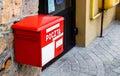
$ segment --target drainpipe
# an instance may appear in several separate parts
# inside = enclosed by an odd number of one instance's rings
[[[95,14],[94,9],[95,11],[94,7],[95,9],[95,0],[91,0],[91,20],[95,20],[97,18],[102,15],[102,11],[100,12],[96,15],[93,14]],[[107,10],[104,10],[105,13]]]
[[[101,23],[100,36],[98,37],[102,38],[103,36],[103,26],[104,16],[104,12],[108,11],[104,9],[104,0],[102,0],[102,6],[101,13],[100,11],[97,15],[93,15],[95,14],[94,9],[95,11],[94,7],[95,9],[95,0],[90,1],[92,2],[91,5],[92,9],[91,7],[91,19],[93,20],[97,18],[102,15],[101,19]]]
[[[102,0],[102,10],[101,8],[102,12],[101,23],[101,24],[100,37],[101,39],[103,36],[103,30],[104,18],[104,0]]]
[[[101,12],[94,16],[95,13],[94,12],[95,8],[94,10],[95,6],[95,0],[92,0],[91,3],[91,8],[92,6],[91,11],[91,19],[93,20],[100,16],[102,13],[103,12]]]

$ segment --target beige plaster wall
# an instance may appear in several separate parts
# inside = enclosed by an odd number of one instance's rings
[[[85,27],[86,23],[86,0],[76,0],[76,24],[78,28],[79,32],[78,30],[78,34],[76,38],[76,43],[81,45],[82,46],[86,45],[85,44],[85,29],[86,25]]]
[[[99,36],[100,31],[101,17],[101,16],[94,20],[91,20],[91,0],[77,0],[76,9],[77,7],[76,12],[76,24],[79,30],[79,32],[76,38],[76,41],[77,45],[83,46],[87,46],[88,45],[98,36]],[[116,8],[114,7],[110,9],[105,12],[104,24],[104,28],[106,28],[115,17],[115,10]],[[98,4],[98,0],[95,0],[95,16],[98,12],[99,14]],[[83,10],[78,10],[78,9],[82,9]],[[80,3],[81,2],[83,3]],[[86,8],[83,8],[84,7]]]

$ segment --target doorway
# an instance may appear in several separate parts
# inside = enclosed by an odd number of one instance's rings
[[[65,20],[64,27],[64,52],[62,53],[65,53],[71,49],[71,48],[75,46],[75,36],[76,32],[75,19],[75,1],[77,0],[39,0],[39,12],[37,13],[42,14],[46,14],[59,16],[63,16]]]

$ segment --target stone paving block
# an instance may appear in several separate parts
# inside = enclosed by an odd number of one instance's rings
[[[73,71],[68,75],[71,76],[79,76],[80,74],[80,72],[74,71]]]
[[[105,43],[105,40],[103,40],[104,42],[104,44],[103,44],[106,50],[115,57],[119,55],[108,46],[110,45],[107,45],[106,41]]]
[[[114,51],[119,55],[120,55],[120,50],[115,46],[110,46],[110,48]]]
[[[97,57],[94,53],[90,53],[92,54],[88,54],[91,56],[95,63],[96,64],[97,70],[96,69],[97,74],[95,75],[100,76],[98,75],[104,76],[105,72],[104,70],[104,66],[102,62],[98,57],[98,55]]]
[[[112,72],[107,76],[118,76],[118,74],[114,72]]]
[[[104,58],[104,61],[107,61],[109,62],[109,59],[104,49],[100,47],[100,45],[96,46],[96,51],[100,51],[98,52],[102,54],[100,55],[103,60]],[[105,60],[105,59],[106,59],[107,60]]]
[[[107,50],[106,49],[103,44],[104,44],[103,41],[100,43],[100,48],[105,49],[101,51],[106,54],[104,55],[111,61],[114,59],[111,53],[107,52],[109,51]]]
[[[120,60],[119,59],[115,59],[112,61],[112,65],[116,68],[120,66]]]
[[[87,73],[88,75],[89,70],[90,69],[81,67],[80,72],[83,73]]]
[[[80,73],[80,75],[78,76],[88,76],[88,74],[84,73]]]
[[[80,54],[76,53],[75,56],[75,57],[78,61],[79,65],[79,67],[77,66],[80,70],[81,72],[88,73],[88,64],[87,63]]]
[[[115,69],[112,70],[115,72],[120,74],[120,67],[119,67]]]

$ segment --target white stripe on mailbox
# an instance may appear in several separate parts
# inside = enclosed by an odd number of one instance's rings
[[[57,36],[54,38],[53,37],[53,41],[54,41],[64,35],[63,34],[62,32],[61,34]]]
[[[42,66],[43,66],[47,63],[54,58],[55,50],[54,51],[55,46],[55,42],[53,42],[49,44],[42,48]]]
[[[46,28],[46,33],[47,33],[59,27],[60,27],[60,23],[59,23],[55,25],[47,29]]]

